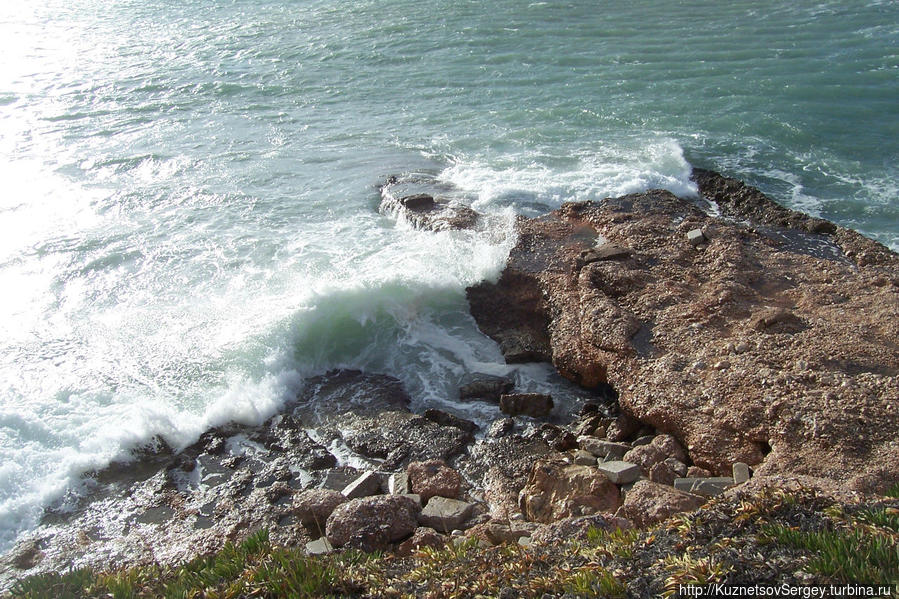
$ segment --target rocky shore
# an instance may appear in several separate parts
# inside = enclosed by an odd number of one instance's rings
[[[899,481],[899,255],[851,230],[783,208],[753,188],[713,172],[696,169],[697,198],[679,198],[663,190],[568,205],[536,219],[518,218],[518,240],[500,277],[467,289],[471,312],[483,332],[497,341],[508,363],[546,361],[583,390],[579,410],[565,414],[551,395],[521,392],[510,379],[473,372],[452,401],[494,404],[501,419],[478,424],[437,408],[414,414],[401,383],[387,374],[340,370],[309,379],[297,400],[260,427],[229,426],[209,431],[188,448],[175,452],[161,440],[136,451],[134,460],[85,476],[86,493],[69,495],[47,512],[40,528],[1,560],[0,589],[25,576],[71,568],[183,562],[266,528],[272,542],[320,555],[349,548],[407,555],[422,547],[454,546],[466,539],[483,548],[506,544],[542,547],[604,531],[639,530],[706,506],[711,498],[770,497],[771,489],[821,494],[849,504],[883,495]],[[489,219],[472,211],[453,190],[423,177],[390,177],[382,188],[381,210],[420,228],[434,230],[489,226]]]

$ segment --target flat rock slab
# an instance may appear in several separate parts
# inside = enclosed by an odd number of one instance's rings
[[[464,501],[437,496],[431,498],[419,516],[419,522],[423,525],[442,532],[448,532],[456,529],[467,520],[471,513],[474,505]]]
[[[378,493],[380,489],[380,476],[375,472],[368,471],[364,473],[349,484],[342,490],[342,494],[348,499],[354,499],[374,495]]]
[[[624,461],[617,460],[600,463],[598,466],[599,471],[606,475],[613,483],[620,485],[627,484],[638,480],[641,475],[641,469],[639,465]]]
[[[674,489],[708,497],[718,495],[734,485],[734,479],[730,477],[710,477],[706,478],[676,478],[674,481]]]
[[[588,451],[598,458],[603,459],[619,459],[632,449],[631,445],[603,440],[593,437],[585,436],[578,438],[578,443],[581,449]]]

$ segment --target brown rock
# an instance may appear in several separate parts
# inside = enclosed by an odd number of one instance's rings
[[[313,489],[300,492],[293,497],[292,509],[297,519],[305,526],[316,527],[323,531],[328,518],[338,506],[348,501],[347,497],[340,492],[328,489]]]
[[[660,450],[666,457],[673,458],[681,462],[686,462],[686,454],[682,446],[672,435],[663,434],[657,436],[652,440],[652,444]]]
[[[608,514],[596,514],[594,515],[565,518],[553,523],[540,525],[532,535],[532,540],[536,543],[548,544],[553,543],[566,543],[572,541],[582,541],[587,540],[589,531],[592,528],[609,532],[620,529],[626,530],[634,527],[629,520]]]
[[[519,496],[519,505],[523,513],[529,520],[548,523],[562,518],[614,511],[622,503],[618,487],[595,468],[569,464],[561,459],[544,459],[538,461],[533,468],[526,484]]]
[[[396,555],[403,556],[409,556],[415,551],[419,550],[425,547],[430,547],[436,549],[442,549],[446,544],[448,540],[446,536],[439,533],[433,529],[428,527],[418,527],[410,538],[400,544],[396,550]]]
[[[368,551],[385,549],[391,543],[399,540],[413,533],[418,526],[417,517],[420,508],[415,502],[406,497],[398,495],[379,495],[351,500],[337,507],[328,518],[326,526],[326,537],[333,546],[340,547],[348,546]]]
[[[648,477],[650,481],[666,485],[673,485],[675,479],[682,475],[676,473],[667,460],[654,464],[649,470]]]
[[[549,359],[565,377],[589,388],[606,382],[618,391],[621,409],[645,424],[668,433],[681,442],[691,462],[715,475],[730,474],[733,462],[746,462],[757,476],[779,474],[839,479],[852,489],[876,489],[881,479],[899,480],[894,442],[899,436],[899,328],[899,288],[889,283],[899,271],[899,255],[855,232],[779,207],[755,188],[699,168],[694,173],[701,195],[733,220],[711,217],[690,201],[659,190],[593,202],[567,204],[544,217],[519,221],[520,237],[499,280],[468,291],[475,321],[508,352],[531,342],[529,359]],[[615,261],[589,260],[599,232],[614,244],[624,239],[634,252]],[[686,233],[697,228],[710,233],[700,252],[684,241]],[[614,422],[607,429],[609,440],[627,440],[631,435]]]
[[[636,447],[625,453],[622,459],[624,461],[639,465],[645,473],[649,473],[653,466],[665,459],[667,457],[656,445],[650,444]]]
[[[441,460],[431,460],[424,462],[411,462],[406,470],[411,486],[412,492],[421,496],[422,503],[427,503],[431,497],[438,496],[449,498],[457,498],[461,489],[462,479],[458,472],[448,466]]]
[[[705,499],[694,495],[676,490],[669,486],[644,480],[636,482],[626,496],[624,503],[616,513],[617,516],[630,520],[636,527],[644,527],[662,521],[675,514],[683,512],[693,511],[705,503]]]
[[[622,413],[613,421],[609,424],[606,430],[606,437],[609,441],[616,442],[622,442],[631,438],[641,427],[640,422],[627,414]]]

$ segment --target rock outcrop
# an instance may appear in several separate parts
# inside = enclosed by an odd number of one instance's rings
[[[781,208],[755,189],[711,172],[696,171],[701,200],[683,199],[661,190],[592,202],[567,204],[547,216],[519,221],[520,237],[499,280],[468,288],[471,311],[483,331],[497,340],[508,361],[549,359],[564,376],[588,388],[609,383],[618,393],[622,413],[673,437],[686,449],[686,456],[665,456],[727,476],[734,462],[745,462],[758,474],[788,473],[841,480],[860,490],[878,490],[899,477],[899,290],[899,258],[888,249],[849,230]],[[725,217],[712,216],[700,207],[715,202]],[[686,233],[699,229],[704,233],[700,244],[692,244]],[[647,455],[641,465],[650,469],[661,460]]]

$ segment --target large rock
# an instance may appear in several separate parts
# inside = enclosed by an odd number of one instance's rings
[[[356,370],[332,370],[325,374],[307,379],[302,392],[298,396],[294,412],[308,424],[317,425],[329,423],[340,420],[343,414],[352,413],[361,416],[375,416],[384,411],[406,410],[412,400],[399,380],[388,375],[367,373]]]
[[[367,551],[384,550],[389,544],[400,540],[414,532],[418,526],[417,519],[420,508],[412,499],[398,495],[379,495],[351,500],[337,507],[328,518],[326,528],[326,538],[335,547],[349,546]]]
[[[588,515],[603,512],[614,512],[621,504],[620,494],[617,486],[596,468],[571,464],[561,459],[541,459],[534,466],[526,484],[519,494],[519,506],[526,517],[532,521],[548,523],[567,517]]]
[[[429,527],[441,532],[447,533],[460,527],[470,516],[474,507],[472,503],[450,498],[435,496],[429,500],[419,516],[419,522],[425,526]]]
[[[691,463],[719,475],[730,474],[733,462],[745,462],[760,476],[780,473],[842,479],[852,488],[881,491],[899,476],[895,439],[899,437],[899,327],[899,256],[852,231],[781,208],[754,189],[711,172],[695,172],[702,200],[682,199],[661,190],[592,202],[567,204],[547,216],[519,221],[519,239],[498,282],[484,282],[467,290],[471,311],[483,332],[497,340],[508,361],[543,359],[551,361],[563,375],[588,388],[607,382],[618,392],[623,413],[680,441]],[[585,260],[600,238],[632,250],[611,260]],[[739,222],[709,215],[700,208],[709,201]],[[694,248],[685,232],[701,228],[708,241]],[[615,439],[627,439],[626,431],[615,431]]]
[[[626,494],[623,504],[615,514],[632,522],[639,527],[647,526],[662,521],[675,514],[695,510],[705,503],[704,498],[688,493],[676,490],[672,487],[641,479]]]
[[[459,473],[445,464],[442,460],[430,460],[430,461],[410,463],[406,471],[411,487],[411,492],[421,496],[421,501],[427,503],[433,496],[440,496],[448,498],[456,498],[459,494],[462,483],[462,479]]]
[[[294,495],[292,505],[293,511],[296,517],[303,525],[316,527],[323,531],[330,515],[338,506],[348,501],[347,497],[338,491],[327,489],[311,489]]]
[[[595,515],[566,518],[553,523],[540,525],[533,533],[532,538],[534,542],[546,544],[555,543],[566,543],[572,541],[583,541],[587,540],[591,529],[608,532],[612,532],[621,529],[625,530],[633,528],[633,524],[627,519],[607,514],[595,514]]]
[[[459,387],[459,397],[463,400],[479,400],[497,402],[498,404],[501,395],[510,392],[514,387],[514,382],[511,378],[482,374],[477,374],[469,377],[468,381]]]

